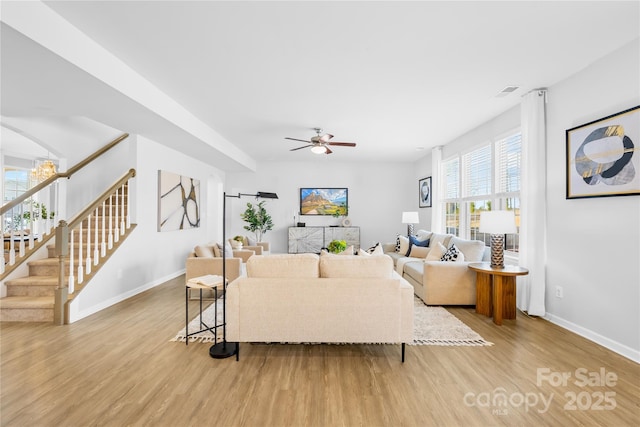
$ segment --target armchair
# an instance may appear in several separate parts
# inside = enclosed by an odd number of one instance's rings
[[[243,250],[250,250],[255,252],[255,255],[268,255],[270,251],[270,247],[269,242],[256,242],[254,245],[250,244],[249,238],[245,236],[243,244]],[[230,243],[234,239],[229,239]]]
[[[185,266],[185,282],[192,278],[210,274],[223,276],[223,258],[218,256],[214,256],[214,252],[212,246],[196,246],[193,252],[188,255]],[[226,268],[227,280],[231,282],[242,275],[242,265],[244,258],[248,259],[255,252],[246,250],[234,251],[234,258],[226,258]]]

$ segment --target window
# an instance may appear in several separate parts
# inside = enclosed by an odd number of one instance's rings
[[[25,169],[20,169],[8,167],[4,167],[4,184],[3,205],[25,193],[29,188],[29,171]],[[21,207],[19,206],[12,209],[9,214],[3,215],[3,222],[2,226],[4,231],[18,228],[21,225],[16,225],[15,221],[20,221],[21,217]]]
[[[463,238],[481,240],[488,246],[490,242],[490,236],[479,232],[479,220],[481,211],[498,210],[513,210],[516,217],[516,224],[519,230],[520,217],[521,143],[521,134],[517,132],[502,138],[479,145],[472,150],[445,161],[442,166],[444,189],[443,205],[445,222],[445,231]],[[519,248],[518,233],[506,237],[506,251],[518,252]]]

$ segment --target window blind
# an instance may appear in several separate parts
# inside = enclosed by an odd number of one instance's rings
[[[463,197],[471,197],[489,195],[492,193],[492,154],[491,145],[489,144],[466,154],[462,156],[464,176],[463,177]]]
[[[459,196],[459,159],[455,158],[444,163],[443,167],[444,179],[444,187],[445,191],[444,198],[447,199],[457,199]]]
[[[521,161],[521,134],[519,133],[503,139],[496,142],[496,193],[508,193],[520,191]]]

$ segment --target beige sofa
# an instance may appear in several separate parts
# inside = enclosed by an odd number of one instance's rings
[[[406,344],[413,342],[413,288],[394,271],[391,258],[384,255],[367,257],[347,255],[279,254],[250,258],[246,265],[247,277],[240,277],[229,284],[227,291],[227,341],[234,342],[341,343],[402,343],[402,361]]]
[[[490,261],[490,249],[482,241],[462,239],[449,234],[440,234],[422,230],[417,233],[420,240],[429,239],[430,243],[428,247],[413,251],[408,258],[405,253],[396,251],[396,244],[383,244],[383,251],[394,260],[394,266],[413,287],[416,295],[429,305],[476,305],[476,273],[468,268],[468,264],[473,262]],[[447,249],[454,245],[464,254],[464,261],[459,262],[425,260],[437,242],[442,243]]]

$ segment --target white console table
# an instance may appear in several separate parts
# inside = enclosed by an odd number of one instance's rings
[[[288,253],[320,253],[321,249],[327,247],[332,240],[345,240],[348,246],[352,245],[356,252],[360,247],[360,231],[359,227],[330,227],[311,226],[307,227],[289,227],[288,232]]]

